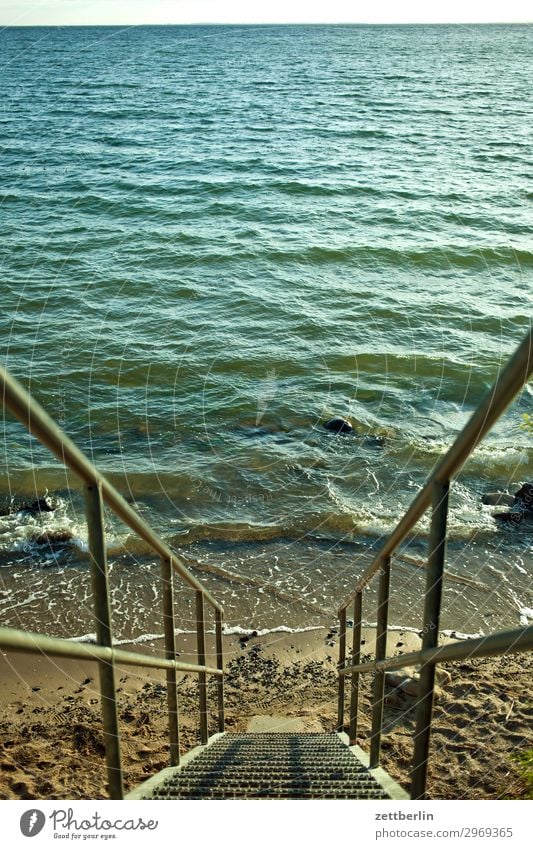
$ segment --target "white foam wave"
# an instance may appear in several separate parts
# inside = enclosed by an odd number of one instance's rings
[[[69,504],[61,498],[56,498],[57,506],[51,512],[30,512],[23,510],[16,511],[0,518],[0,552],[24,552],[33,555],[48,551],[56,539],[84,553],[88,553],[88,533],[85,519],[69,513]],[[127,550],[127,545],[130,540],[129,532],[120,534],[114,529],[106,534],[106,550],[109,555]],[[48,535],[50,539],[50,545],[45,541]]]
[[[533,621],[533,609],[524,604],[513,589],[509,589],[509,594],[517,608],[519,619],[519,625],[526,627]]]
[[[295,634],[316,631],[328,631],[328,627],[321,625],[316,625],[293,627],[282,624],[271,628],[256,629],[239,625],[225,626],[222,635],[227,636],[263,637],[275,634]],[[164,633],[146,633],[138,636],[114,641],[114,646],[142,644],[164,639]],[[465,633],[452,629],[447,629],[440,632],[442,636],[461,640],[477,638],[485,636],[484,632],[470,633]],[[94,632],[73,637],[67,638],[69,641],[87,643],[96,643],[97,638]],[[391,625],[389,631],[420,634],[420,629],[411,626]],[[195,634],[196,630],[188,630],[176,629],[175,635]],[[523,613],[533,620],[533,611],[524,607]],[[363,628],[376,628],[376,623],[363,622]],[[212,629],[207,633],[215,633]]]
[[[284,625],[276,626],[272,628],[256,629],[245,628],[239,625],[235,626],[224,626],[222,635],[227,636],[239,635],[244,636],[255,636],[262,637],[270,634],[281,633],[303,633],[316,630],[323,630],[324,626],[319,625],[313,626],[291,627]]]
[[[147,633],[134,637],[123,639],[113,640],[113,646],[140,644],[164,639],[164,634]],[[97,643],[97,637],[96,633],[89,633],[87,634],[65,638],[69,641],[83,643]],[[186,630],[176,629],[175,635],[192,634],[197,633],[192,630]]]
[[[473,639],[485,636],[484,632],[470,633],[466,633],[452,629],[446,629],[439,632],[441,636],[458,639],[459,640]],[[421,635],[421,629],[413,626],[389,625],[388,627],[388,631],[399,631]],[[372,628],[377,628],[377,623],[362,622],[363,627]]]
[[[520,625],[527,627],[533,620],[533,608],[522,607],[524,608],[519,608],[519,615]]]

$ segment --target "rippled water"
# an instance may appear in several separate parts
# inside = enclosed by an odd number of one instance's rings
[[[488,388],[531,322],[533,263],[531,241],[532,28],[528,27],[313,27],[14,28],[1,31],[0,195],[3,360],[168,539],[198,562],[210,562],[222,573],[205,578],[224,597],[230,622],[249,626],[310,622],[330,614]],[[532,476],[530,436],[519,426],[533,395],[529,386],[467,465],[452,499],[450,569],[480,585],[450,581],[445,612],[447,625],[469,631],[515,624],[530,601],[531,527],[501,531],[480,499],[486,489],[515,488]],[[64,499],[60,512],[36,521],[23,516],[0,518],[0,543],[8,617],[62,626],[54,599],[74,598],[88,576],[77,547],[37,550],[31,542],[43,526],[71,531],[84,548],[81,500],[48,453],[7,417],[2,457],[5,497],[29,498],[48,489]],[[118,618],[153,633],[151,611],[157,595],[156,570],[147,552],[110,519]],[[396,621],[416,625],[423,570],[398,562]],[[346,415],[356,427],[353,436],[332,436],[321,425],[332,414]],[[71,632],[90,627],[73,603],[67,617]],[[422,523],[410,554],[424,557],[427,523]],[[226,572],[248,575],[248,585],[230,580]],[[282,595],[307,598],[307,608]]]

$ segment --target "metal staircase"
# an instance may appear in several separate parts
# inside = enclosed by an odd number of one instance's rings
[[[181,766],[164,770],[128,795],[126,799],[181,800],[238,799],[409,799],[408,795],[380,768],[369,770],[364,752],[358,747],[349,747],[347,735],[332,733],[273,733],[250,732],[242,734],[228,733],[215,735],[208,746],[198,747],[182,759]]]
[[[164,542],[13,377],[0,367],[0,388],[5,406],[84,483],[97,641],[89,644],[0,626],[0,647],[15,652],[45,653],[51,656],[92,660],[98,664],[109,793],[111,798],[124,799],[120,735],[115,678],[115,663],[166,670],[170,766],[128,795],[129,799],[343,798],[358,799],[408,798],[406,793],[379,767],[383,715],[385,670],[416,664],[421,666],[410,796],[414,799],[424,798],[431,728],[435,665],[443,661],[533,650],[533,626],[439,646],[439,621],[445,560],[446,525],[450,484],[472,451],[531,376],[533,369],[533,334],[531,329],[493,386],[366,571],[356,583],[353,594],[339,607],[338,733],[268,733],[224,734],[224,671],[222,631],[223,609],[171,548]],[[106,504],[161,557],[165,657],[117,649],[113,641],[103,508]],[[422,650],[402,657],[386,657],[391,570],[395,551],[427,509],[432,516],[422,634]],[[176,656],[173,582],[176,575],[196,593],[197,664],[183,663]],[[198,675],[200,747],[180,759],[177,689],[177,672]],[[376,656],[372,662],[361,662],[361,632],[363,595],[370,580],[379,576],[379,587]],[[374,672],[370,757],[349,742],[356,740],[359,705],[359,675]],[[216,679],[218,734],[208,738],[207,675]],[[212,609],[216,666],[206,665],[206,604]],[[346,657],[347,609],[353,602],[353,638],[351,656]],[[347,683],[350,696],[348,736],[343,733]]]

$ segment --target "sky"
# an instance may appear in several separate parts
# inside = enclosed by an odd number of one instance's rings
[[[0,25],[130,25],[153,24],[222,23],[425,23],[516,22],[533,21],[533,2],[524,0],[399,0],[323,0],[319,2],[315,0],[0,0]]]

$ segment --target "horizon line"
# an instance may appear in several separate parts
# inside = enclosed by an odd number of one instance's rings
[[[0,22],[0,28],[4,29],[13,28],[66,28],[123,27],[227,27],[260,26],[264,27],[315,26],[396,26],[400,27],[409,26],[516,26],[530,25],[533,23],[533,19],[507,21],[503,20],[485,21],[405,21],[341,21],[337,22],[321,21],[311,22],[307,21],[273,22],[223,22],[219,21],[205,22],[178,22],[156,23],[151,22],[84,23],[33,23],[8,24]]]

